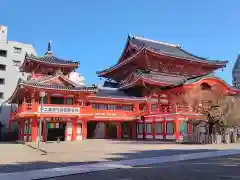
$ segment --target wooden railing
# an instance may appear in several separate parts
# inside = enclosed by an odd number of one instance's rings
[[[192,108],[188,105],[172,105],[166,106],[168,105],[158,107],[156,110],[151,110],[147,111],[143,110],[142,111],[138,109],[133,109],[133,111],[128,111],[119,109],[115,110],[114,109],[110,110],[98,109],[93,109],[91,105],[87,106],[76,105],[58,104],[44,104],[45,107],[57,107],[62,108],[67,107],[80,108],[80,110],[79,114],[102,114],[100,113],[107,115],[112,116],[110,115],[123,116],[140,116],[144,114],[147,115],[147,114],[158,113],[177,113],[188,112],[192,112]],[[30,103],[26,103],[19,105],[16,112],[12,112],[13,117],[16,113],[29,112],[38,112],[39,110],[40,105],[38,103],[34,104]],[[60,111],[56,111],[55,113],[59,112]]]
[[[167,106],[161,106],[155,110],[150,110],[150,114],[152,111],[152,113],[156,112],[161,113],[169,113],[184,112],[192,112],[192,108],[190,106],[186,105],[169,105]]]
[[[79,115],[84,114],[89,114],[104,115],[102,114],[109,116],[137,116],[141,114],[140,110],[138,110],[128,111],[119,109],[115,110],[111,110],[95,109],[90,105],[88,106],[75,105],[61,104],[44,104],[43,107],[52,108],[60,108],[67,109],[68,107],[71,108],[80,108]],[[40,105],[39,104],[25,103],[20,105],[19,105],[16,111],[14,112],[12,112],[12,116],[16,115],[17,113],[28,112],[39,112]],[[58,113],[59,111],[58,109],[57,111],[53,111],[52,113]],[[48,113],[50,113],[49,111]]]

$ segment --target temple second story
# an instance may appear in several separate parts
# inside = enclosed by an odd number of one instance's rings
[[[20,71],[21,71],[29,75],[28,79],[36,79],[57,73],[61,73],[65,76],[68,75],[74,71],[79,67],[80,63],[70,60],[65,60],[57,57],[53,54],[51,46],[51,42],[49,42],[48,45],[47,52],[42,56],[35,56],[31,54],[26,54],[25,59],[21,67],[20,66]]]
[[[203,57],[197,56],[183,49],[179,45],[164,43],[162,42],[135,36],[128,36],[126,44],[121,56],[115,65],[98,73],[99,76],[111,79],[117,82],[123,81],[123,77],[127,77],[126,78],[137,70],[155,72],[166,74],[188,77],[200,76],[208,74],[220,68],[224,68],[228,61],[210,60]]]
[[[160,96],[160,92],[179,86],[183,86],[190,83],[199,81],[203,78],[208,77],[216,70],[226,67],[228,61],[212,60],[203,57],[197,56],[185,50],[178,45],[165,43],[141,37],[134,36],[132,37],[128,36],[125,47],[119,59],[115,65],[109,68],[99,72],[97,72],[99,76],[107,79],[104,85],[111,87],[116,87],[130,95],[149,97],[151,97],[154,91]]]

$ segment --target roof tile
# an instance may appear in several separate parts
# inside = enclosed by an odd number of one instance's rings
[[[66,60],[58,58],[51,54],[46,54],[43,56],[26,55],[26,58],[31,60],[43,62],[53,64],[71,65],[75,65],[78,66],[79,64],[79,62],[74,62],[70,60]]]
[[[204,57],[200,57],[188,52],[187,51],[182,49],[180,46],[176,45],[169,44],[144,38],[134,36],[130,38],[130,41],[131,43],[139,48],[144,47],[144,46],[151,49],[152,50],[163,53],[167,55],[173,56],[181,58],[185,58],[190,60],[201,61],[206,61],[209,63],[216,64],[214,63],[222,64],[226,64],[227,62],[227,61],[209,60],[208,59]]]

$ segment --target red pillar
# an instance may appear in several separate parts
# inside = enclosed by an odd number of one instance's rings
[[[136,121],[134,121],[131,123],[132,129],[132,139],[136,139],[137,135],[136,128]]]
[[[155,121],[155,117],[153,117],[152,124],[152,135],[154,140],[156,135],[155,124],[156,124]]]
[[[36,141],[37,139],[38,133],[37,135],[38,131],[38,120],[36,119],[32,119],[32,130],[31,135],[32,139],[31,137],[32,141]]]
[[[162,135],[165,140],[166,136],[166,121],[165,116],[162,121],[162,129],[163,127],[162,131]]]
[[[176,140],[180,140],[180,131],[179,120],[177,118],[174,120],[175,128],[175,133],[174,131],[176,138]]]
[[[88,121],[84,120],[82,122],[82,131],[83,135],[82,133],[82,137],[83,141],[85,139],[87,139],[87,122]]]
[[[42,123],[42,132],[43,130],[42,134],[43,142],[46,142],[47,140],[47,124],[45,120],[43,120]]]
[[[187,123],[188,125],[188,134],[194,133],[193,132],[193,124],[189,123]]]
[[[72,125],[72,141],[76,140],[77,138],[77,119],[74,119]]]
[[[38,125],[37,121],[39,120],[36,119],[32,119],[32,130],[31,134],[32,138],[32,141],[36,141],[37,137],[38,129]]]
[[[117,124],[116,122],[117,128],[117,139],[121,139],[122,135],[122,127],[120,122],[118,122]]]

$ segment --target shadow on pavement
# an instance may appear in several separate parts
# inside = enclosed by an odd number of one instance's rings
[[[127,169],[119,169],[104,171],[94,172],[83,174],[79,174],[62,177],[48,178],[48,180],[91,180],[95,179],[102,180],[110,180],[114,179],[121,180],[203,180],[201,179],[208,180],[240,180],[240,173],[239,169],[240,165],[240,155],[232,155],[230,156],[226,156],[215,158],[202,159],[187,161],[176,162],[172,163],[168,163],[153,165],[138,167]]]
[[[177,149],[171,150],[167,149],[169,150],[152,150],[140,151],[129,153],[116,153],[112,152],[111,155],[115,156],[112,158],[105,158],[105,159],[101,161],[95,160],[97,161],[67,162],[51,162],[51,160],[47,161],[29,162],[30,163],[22,162],[17,162],[17,158],[15,164],[8,164],[0,165],[0,173],[5,173],[16,172],[32,170],[53,168],[67,166],[72,166],[79,165],[96,163],[110,161],[127,160],[131,159],[146,158],[152,157],[167,156],[182,154],[195,153],[203,152],[218,151],[216,150],[211,150],[207,149],[195,150]],[[48,156],[45,154],[41,154],[46,156]],[[58,155],[61,156],[61,154]]]

